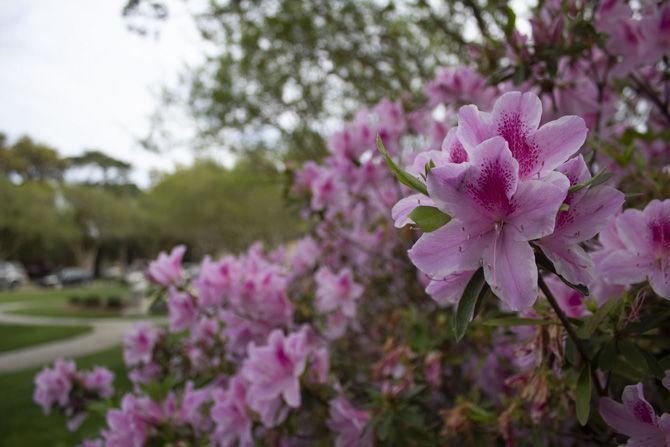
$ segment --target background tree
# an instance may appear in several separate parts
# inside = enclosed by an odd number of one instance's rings
[[[128,183],[129,174],[132,166],[131,164],[112,157],[98,150],[90,149],[84,152],[80,155],[69,158],[70,168],[90,169],[98,171],[100,175],[100,182],[105,185],[114,184]],[[89,180],[89,183],[96,183],[93,181]]]
[[[35,142],[29,136],[24,136],[20,138],[10,146],[7,146],[6,138],[4,134],[0,140],[0,172],[7,177],[12,177],[24,182],[31,180],[36,181],[61,180],[68,165],[67,160],[61,158],[55,149],[47,145]]]
[[[197,122],[205,143],[216,143],[233,150],[244,148],[244,142],[261,142],[273,149],[279,149],[294,159],[313,158],[324,150],[323,135],[334,122],[349,116],[362,105],[377,103],[382,97],[402,92],[408,101],[421,98],[422,79],[432,78],[438,68],[464,58],[488,71],[493,71],[502,55],[502,45],[497,42],[514,28],[515,16],[507,2],[467,0],[433,1],[313,0],[211,0],[196,16],[199,31],[213,50],[203,66],[185,76],[185,93],[175,90],[167,95],[168,101],[187,108]],[[165,20],[168,12],[169,1],[129,0],[123,12],[127,16],[145,15],[150,18]],[[160,132],[155,132],[153,142],[160,147]]]

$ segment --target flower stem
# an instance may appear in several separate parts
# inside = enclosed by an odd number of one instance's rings
[[[538,275],[538,282],[539,286],[561,322],[569,336],[571,338],[584,362],[589,365],[590,372],[592,376],[593,383],[599,395],[603,397],[606,393],[599,380],[594,369],[590,365],[590,361],[588,353],[582,341],[578,336],[574,328],[563,311],[558,304],[554,296],[546,284],[542,276]]]

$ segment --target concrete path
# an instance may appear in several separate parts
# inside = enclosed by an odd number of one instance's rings
[[[51,317],[32,316],[11,314],[6,312],[32,306],[31,303],[7,303],[0,305],[0,323],[36,325],[90,326],[92,330],[79,336],[32,346],[22,349],[0,353],[0,373],[23,370],[27,368],[44,366],[52,362],[57,358],[62,357],[72,358],[101,351],[120,344],[125,334],[132,329],[135,324],[142,322],[157,324],[166,321],[162,318],[130,319],[97,318]]]

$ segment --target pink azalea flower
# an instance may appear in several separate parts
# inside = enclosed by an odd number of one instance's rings
[[[216,425],[212,438],[216,445],[223,447],[231,447],[235,446],[246,447],[250,447],[254,445],[252,434],[252,419],[246,408],[246,403],[247,387],[244,381],[241,377],[235,376],[230,381],[226,390],[218,389],[213,394],[214,405],[211,411],[211,417]]]
[[[434,351],[427,354],[425,358],[424,374],[427,382],[434,387],[439,387],[442,382],[442,354]]]
[[[156,283],[166,287],[183,279],[182,260],[186,250],[185,245],[180,245],[173,248],[170,254],[168,255],[164,252],[160,253],[158,258],[150,263],[147,271],[147,275],[150,280]]]
[[[211,399],[210,390],[206,388],[199,389],[195,389],[193,382],[188,381],[184,390],[180,405],[178,409],[178,417],[179,421],[190,425],[197,430],[207,430],[209,422],[203,413],[204,407]]]
[[[42,407],[44,414],[48,414],[53,406],[57,405],[63,408],[68,405],[70,398],[70,392],[73,387],[73,381],[76,375],[76,367],[74,362],[61,359],[57,359],[54,364],[53,368],[46,367],[34,378],[35,388],[33,396],[33,400]]]
[[[169,290],[168,308],[170,320],[170,330],[174,332],[178,332],[188,328],[195,321],[196,311],[194,300],[190,294],[181,292],[172,287]]]
[[[124,360],[127,366],[134,366],[143,363],[150,363],[154,347],[158,338],[158,333],[145,323],[136,323],[134,332],[127,334],[124,338]]]
[[[330,415],[327,423],[330,429],[336,433],[335,447],[370,447],[374,445],[373,428],[365,429],[370,420],[370,415],[366,412],[358,409],[353,406],[346,397],[340,396],[330,401]]]
[[[644,398],[642,384],[625,386],[622,396],[623,405],[607,397],[599,399],[599,412],[605,422],[617,432],[629,437],[628,446],[670,447],[670,414],[664,414],[659,418],[650,404]]]
[[[114,379],[114,373],[106,368],[97,366],[90,372],[82,374],[82,382],[85,388],[96,393],[103,398],[110,398],[114,393],[112,384]]]
[[[608,185],[600,185],[592,188],[588,187],[568,194],[564,202],[569,208],[565,211],[561,211],[557,214],[554,232],[538,242],[544,252],[554,265],[558,273],[572,282],[587,285],[593,281],[593,262],[587,252],[581,247],[580,243],[592,239],[605,225],[608,221],[620,208],[624,201],[624,194]],[[581,155],[570,160],[557,169],[566,175],[570,181],[571,186],[591,180],[591,175]]]
[[[236,267],[234,259],[230,257],[225,258],[217,262],[213,261],[210,256],[206,256],[201,265],[199,276],[193,281],[193,285],[198,293],[198,304],[201,308],[206,309],[217,306],[221,304],[225,293],[228,292],[236,272]]]
[[[653,200],[642,210],[628,209],[616,218],[616,227],[618,236],[623,247],[610,250],[609,254],[603,259],[599,266],[605,280],[613,284],[625,285],[641,282],[648,279],[653,291],[663,298],[670,299],[670,198],[663,201]],[[607,248],[607,240],[603,245]]]
[[[579,150],[586,138],[587,130],[583,119],[577,116],[564,116],[539,127],[542,113],[542,103],[535,93],[507,92],[495,101],[491,113],[480,112],[475,105],[464,106],[458,112],[457,138],[471,157],[477,145],[494,136],[500,136],[505,139],[514,159],[518,162],[518,176],[520,181],[547,174],[558,167]]]
[[[301,406],[300,383],[300,378],[305,370],[307,358],[310,350],[306,331],[295,332],[285,336],[281,330],[275,330],[269,335],[267,345],[258,347],[253,343],[249,345],[247,358],[242,365],[241,374],[243,378],[249,382],[248,397],[248,402],[251,408],[260,413],[264,424],[272,427],[280,418],[278,411],[282,400],[290,407],[297,408]]]
[[[316,306],[320,312],[325,313],[337,310],[341,310],[344,316],[351,318],[355,318],[357,311],[356,303],[363,293],[363,287],[353,281],[353,274],[349,268],[345,268],[334,274],[328,267],[323,267],[315,274],[315,279],[317,284],[316,299]]]
[[[571,317],[578,318],[586,315],[589,313],[586,308],[584,302],[585,298],[581,293],[566,285],[553,275],[545,278],[546,283],[559,305],[568,316]]]
[[[537,269],[533,251],[528,241],[541,238],[553,232],[557,212],[566,195],[569,183],[565,175],[555,172],[547,175],[547,179],[519,181],[519,164],[502,137],[493,137],[480,144],[469,153],[470,163],[450,164],[431,170],[427,179],[428,193],[440,209],[452,217],[451,221],[436,231],[424,234],[409,252],[412,263],[433,279],[447,279],[454,275],[475,270],[483,264],[486,280],[495,294],[511,308],[517,310],[531,306],[537,298]],[[459,286],[468,282],[458,281]]]

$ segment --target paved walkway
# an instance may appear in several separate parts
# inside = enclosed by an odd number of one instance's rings
[[[0,354],[0,373],[23,370],[27,368],[44,366],[52,362],[57,358],[62,357],[72,358],[101,351],[119,345],[122,341],[123,337],[136,323],[145,322],[157,324],[165,320],[161,318],[131,319],[97,318],[49,317],[18,315],[7,313],[9,311],[31,306],[31,303],[7,303],[0,305],[0,323],[36,325],[90,326],[92,330],[82,335],[57,341],[45,343],[21,349]]]

